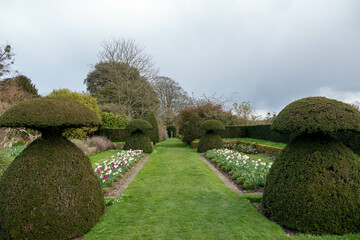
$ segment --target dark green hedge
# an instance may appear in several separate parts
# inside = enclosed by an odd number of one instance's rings
[[[290,229],[295,229],[301,232],[316,234],[342,234],[359,232],[360,228],[360,162],[356,159],[351,151],[340,142],[331,138],[319,135],[302,135],[297,137],[282,150],[272,166],[268,175],[263,197],[263,213],[274,221]]]
[[[104,136],[110,140],[110,141],[115,142],[125,142],[127,138],[130,134],[128,130],[116,128],[101,128],[99,132],[100,135]]]
[[[248,126],[225,126],[225,130],[223,130],[220,134],[222,138],[243,138],[247,137],[247,130]]]

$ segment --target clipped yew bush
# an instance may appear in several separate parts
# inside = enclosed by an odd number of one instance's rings
[[[177,130],[175,126],[171,125],[172,126],[167,127],[167,133],[169,138],[174,137],[178,136],[177,135],[176,133],[177,131]]]
[[[296,133],[297,135],[276,158],[268,175],[263,196],[263,213],[274,221],[285,227],[305,233],[320,234],[342,234],[359,232],[360,228],[360,165],[351,150],[342,143],[330,136],[339,131],[360,131],[360,113],[348,104],[322,97],[310,97],[295,101],[284,108],[279,114],[272,125],[272,129],[282,133]]]
[[[201,153],[205,152],[211,149],[219,149],[223,148],[224,145],[221,137],[220,134],[221,131],[225,130],[224,126],[220,121],[216,120],[205,120],[200,126],[201,130],[205,132],[205,133],[200,139],[198,146],[197,151]]]
[[[150,138],[148,137],[147,132],[152,129],[151,125],[148,121],[139,119],[136,119],[129,122],[125,129],[129,131],[130,133],[129,137],[126,140],[126,142],[123,149],[126,150],[143,150],[144,153],[152,153],[153,149]]]
[[[11,108],[0,117],[0,127],[26,127],[36,129],[42,133],[42,137],[31,143],[11,164],[4,173],[0,180],[0,239],[67,239],[80,236],[90,230],[100,218],[104,211],[104,205],[103,194],[100,188],[100,184],[94,173],[88,158],[71,142],[61,135],[64,130],[71,127],[95,127],[101,125],[98,117],[85,106],[69,100],[50,98],[39,98],[20,103]]]
[[[200,138],[201,134],[200,127],[201,123],[201,119],[198,113],[192,113],[191,115],[185,131],[185,134],[183,138],[183,141],[189,145],[191,144],[191,142],[198,138]]]
[[[145,120],[147,121],[151,124],[152,128],[152,129],[148,131],[148,134],[150,139],[154,144],[159,143],[160,139],[159,134],[159,128],[157,119],[154,112],[147,112]]]

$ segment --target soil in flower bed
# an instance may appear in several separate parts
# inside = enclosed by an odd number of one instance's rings
[[[259,193],[263,193],[263,187],[261,187],[254,189],[251,190],[247,189],[244,188],[243,184],[239,184],[237,181],[232,179],[230,174],[227,171],[223,170],[217,166],[217,164],[211,161],[211,160],[204,157],[203,154],[199,154],[200,158],[210,167],[210,165],[214,168],[218,170],[219,171],[214,171],[225,184],[231,188],[231,189],[240,194],[247,193],[252,193],[256,194]],[[234,187],[239,190],[237,191],[232,187],[230,186],[234,186]]]

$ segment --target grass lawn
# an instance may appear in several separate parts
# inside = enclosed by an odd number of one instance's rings
[[[174,138],[156,145],[154,152],[146,164],[116,203],[110,206],[97,225],[85,236],[84,240],[95,239],[227,239],[341,239],[359,239],[360,235],[334,236],[326,236],[318,237],[309,235],[297,237],[290,237],[277,225],[269,221],[252,207],[248,198],[259,199],[261,195],[254,196],[249,194],[239,195],[228,188],[197,155],[196,150],[185,146],[180,140]]]
[[[95,167],[95,163],[100,163],[104,161],[105,160],[110,159],[112,155],[114,155],[118,152],[123,151],[121,150],[106,150],[106,151],[94,154],[90,154],[89,157],[90,161],[93,167],[94,165]]]

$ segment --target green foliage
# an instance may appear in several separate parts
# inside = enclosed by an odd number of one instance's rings
[[[96,98],[93,97],[86,93],[83,93],[73,92],[68,89],[60,89],[58,90],[53,90],[53,92],[47,96],[50,96],[48,97],[60,98],[74,101],[79,103],[83,105],[89,109],[96,114],[99,119],[103,118],[101,117],[101,111],[98,105]],[[64,135],[65,136],[69,138],[83,139],[89,136],[93,133],[99,129],[96,127],[81,127],[83,128],[79,128],[73,129],[75,128],[65,130]]]
[[[159,102],[157,96],[157,95],[147,79],[141,76],[138,69],[135,68],[126,63],[112,62],[100,62],[95,65],[94,70],[90,72],[84,82],[86,84],[87,88],[91,95],[96,97],[100,104],[117,104],[118,106],[122,106],[121,113],[125,114],[131,118],[142,118],[148,110],[156,110]]]
[[[235,126],[225,126],[225,130],[221,132],[221,136],[224,138],[234,138],[247,137],[247,128],[250,126],[239,126],[233,125]]]
[[[359,232],[360,226],[360,164],[353,154],[345,145],[331,138],[320,135],[301,135],[293,140],[280,154],[276,159],[269,173],[264,191],[263,200],[263,212],[274,221],[290,229],[295,229],[301,232],[319,234],[341,234]]]
[[[83,105],[73,101],[57,98],[44,97],[46,98],[38,98],[25,101],[18,104],[9,109],[3,114],[0,117],[0,127],[26,127],[39,130],[48,129],[57,129],[61,130],[73,127],[75,128],[85,126],[96,126],[100,125],[100,121],[94,112],[91,111]]]
[[[160,141],[159,134],[159,128],[157,119],[154,112],[148,112],[145,119],[147,121],[152,125],[152,129],[148,131],[148,135],[149,135],[151,141],[155,144],[159,142]]]
[[[210,119],[212,120],[207,120],[205,121],[201,124],[200,128],[206,132],[211,131],[219,133],[220,132],[223,130],[225,130],[225,127],[222,122],[219,121],[214,119]]]
[[[198,146],[197,151],[200,153],[202,153],[212,149],[219,149],[223,148],[224,144],[222,140],[222,139],[218,133],[210,132],[206,132],[205,135],[201,137]]]
[[[0,235],[7,239],[69,239],[77,236],[81,236],[92,228],[102,215],[104,211],[104,201],[99,182],[94,173],[88,158],[72,143],[62,136],[54,136],[48,139],[39,139],[30,144],[11,164],[0,179]]]
[[[20,75],[13,78],[13,80],[17,85],[18,86],[24,91],[29,93],[35,96],[39,96],[38,91],[35,86],[31,81],[31,79],[24,75]]]
[[[144,133],[148,133],[148,131],[152,129],[152,126],[148,121],[140,119],[133,119],[135,120],[131,120],[127,125],[125,129],[129,131],[131,133],[139,131]]]
[[[309,133],[322,132],[327,134],[331,134],[338,131],[351,131],[360,132],[360,112],[350,105],[336,100],[328,99],[324,97],[308,97],[292,102],[283,109],[275,119],[272,125],[273,130],[284,133],[295,133],[298,135],[302,133]]]
[[[130,120],[126,115],[122,114],[118,114],[109,112],[103,112],[101,113],[102,127],[109,128],[125,128],[125,127],[129,122]]]
[[[197,113],[193,113],[190,117],[189,121],[186,128],[185,134],[183,140],[185,142],[189,145],[193,141],[196,139],[200,138],[201,134],[200,127],[201,123],[201,119],[199,115]]]
[[[126,150],[143,150],[145,154],[146,153],[152,153],[153,149],[150,138],[144,133],[139,131],[135,132],[132,132],[130,136],[127,139],[123,149]]]
[[[129,131],[125,129],[113,128],[101,128],[100,131],[100,135],[104,136],[110,140],[112,142],[125,142],[127,137],[130,135]]]
[[[13,63],[14,65],[14,55],[15,55],[12,50],[11,45],[8,44],[4,46],[0,46],[0,77],[8,73],[10,73],[10,67]]]
[[[172,135],[172,137],[176,137],[177,135],[176,133],[177,131],[175,126],[171,125],[172,126],[167,127],[167,132],[169,139]]]

